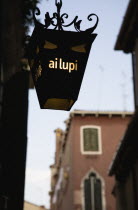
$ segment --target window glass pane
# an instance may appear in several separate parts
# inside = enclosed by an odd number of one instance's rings
[[[99,151],[98,138],[98,129],[96,128],[87,128],[83,129],[83,145],[84,151]]]

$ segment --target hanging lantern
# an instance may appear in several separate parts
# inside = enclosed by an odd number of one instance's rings
[[[37,21],[35,15],[40,15],[39,9],[37,8],[33,11],[33,15],[35,24],[35,27],[31,37],[30,38],[28,46],[27,54],[32,75],[40,106],[43,109],[48,109],[65,110],[69,111],[77,99],[79,94],[80,89],[86,66],[92,43],[98,34],[93,34],[94,29],[96,28],[99,20],[96,14],[92,14],[88,16],[88,20],[91,21],[93,16],[96,17],[96,22],[94,26],[84,31],[80,31],[80,26],[81,20],[79,20],[77,15],[69,25],[65,25],[63,20],[69,16],[65,13],[61,15],[60,12],[62,5],[62,1],[58,2],[56,0],[57,13],[54,13],[52,18],[47,11],[45,15],[45,26]],[[77,32],[69,31],[64,31],[63,28],[73,25]],[[54,29],[48,29],[50,25],[54,26]]]

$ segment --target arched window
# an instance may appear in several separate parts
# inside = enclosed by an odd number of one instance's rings
[[[84,199],[84,210],[104,210],[103,199],[102,190],[103,192],[102,186],[102,182],[100,178],[98,177],[97,177],[96,173],[92,172],[88,175],[88,177],[84,179],[83,187]]]

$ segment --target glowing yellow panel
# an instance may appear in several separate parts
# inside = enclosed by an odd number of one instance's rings
[[[71,99],[65,99],[51,98],[52,99],[48,99],[45,104],[44,107],[44,108],[48,109],[63,110],[69,110],[71,106],[72,106],[75,101]]]
[[[58,46],[50,42],[46,41],[45,40],[44,48],[49,49],[56,49]]]
[[[86,45],[84,44],[80,45],[71,47],[71,50],[78,52],[86,53],[86,47],[85,49]]]

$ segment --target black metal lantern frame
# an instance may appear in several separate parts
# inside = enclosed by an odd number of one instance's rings
[[[83,31],[79,28],[82,20],[78,20],[78,16],[75,17],[71,23],[65,25],[65,19],[68,19],[68,14],[64,13],[61,15],[62,0],[58,1],[56,0],[55,5],[56,3],[57,11],[51,18],[48,11],[45,15],[45,24],[40,23],[36,18],[35,15],[40,15],[40,11],[37,7],[33,11],[33,16],[35,27],[31,37],[29,41],[27,52],[29,63],[31,70],[34,83],[41,108],[48,109],[65,110],[69,111],[75,102],[77,100],[81,85],[87,62],[91,46],[93,42],[97,35],[93,33],[99,21],[98,15],[94,14],[90,14],[87,19],[92,22],[94,16],[96,17],[96,21],[94,26]],[[75,31],[64,31],[64,29],[72,25],[74,25]],[[48,29],[51,25],[54,29]]]

